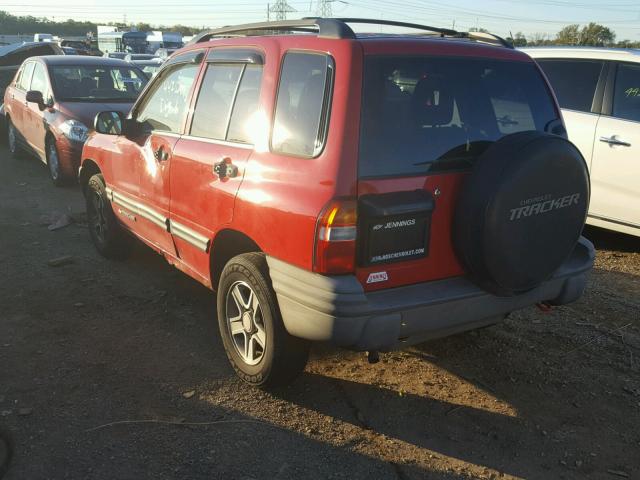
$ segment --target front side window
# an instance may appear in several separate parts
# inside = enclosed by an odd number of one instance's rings
[[[20,89],[25,91],[29,90],[32,74],[35,66],[35,62],[29,62],[23,67],[23,72],[17,85]]]
[[[539,59],[537,61],[547,76],[554,90],[561,108],[590,113],[597,85],[603,65],[602,61],[589,60]]]
[[[150,129],[178,133],[180,132],[188,110],[188,101],[190,92],[200,65],[191,63],[187,64],[179,64],[164,70],[153,86],[146,94],[137,113],[136,120],[141,123],[145,123]]]
[[[618,66],[615,84],[612,115],[618,118],[640,122],[640,65],[634,64],[621,64]]]
[[[511,62],[486,59],[399,56],[371,56],[365,57],[365,63],[360,128],[359,177],[378,177],[424,175],[430,172],[467,169],[490,144],[509,134],[531,130],[546,131],[548,125],[558,117],[553,99],[536,65],[528,62]]]
[[[134,102],[148,80],[141,71],[134,67],[120,67],[96,65],[83,65],[79,66],[69,65],[52,65],[50,70],[54,93],[58,101],[79,102]]]
[[[30,88],[30,90],[39,91],[43,94],[44,99],[46,100],[48,95],[48,83],[44,66],[40,63],[36,63],[34,70]]]
[[[292,52],[285,55],[281,71],[271,143],[272,151],[303,157],[313,157],[320,153],[325,140],[333,69],[331,58],[322,54]]]

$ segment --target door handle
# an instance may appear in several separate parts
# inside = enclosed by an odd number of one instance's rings
[[[169,155],[167,151],[165,151],[163,146],[161,146],[156,150],[154,152],[154,156],[156,160],[160,162],[165,161],[169,158]]]
[[[621,146],[629,147],[632,145],[631,144],[618,138],[617,139],[617,135],[613,135],[610,137],[606,137],[604,136],[600,137],[600,141],[606,143],[610,145]]]
[[[232,164],[232,159],[228,156],[223,158],[213,166],[213,172],[222,180],[228,178],[235,178],[238,174],[238,167]]]

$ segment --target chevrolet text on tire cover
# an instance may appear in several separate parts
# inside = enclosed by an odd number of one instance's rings
[[[457,208],[454,238],[458,253],[473,279],[485,289],[501,295],[511,295],[532,289],[550,277],[572,252],[579,238],[586,219],[589,197],[589,178],[586,164],[579,151],[567,139],[539,132],[521,132],[504,137],[489,147],[479,158],[461,193]]]
[[[130,245],[128,237],[136,237],[196,280],[217,292],[217,323],[229,361],[243,381],[263,388],[287,383],[304,370],[311,341],[325,341],[354,350],[384,351],[499,322],[512,311],[541,302],[562,305],[580,298],[594,261],[594,246],[581,235],[591,191],[584,160],[568,140],[558,105],[537,64],[497,36],[382,20],[313,18],[227,27],[202,33],[170,58],[148,84],[127,116],[117,111],[100,111],[83,150],[79,179],[86,197],[91,238],[102,255],[123,259]],[[429,35],[356,35],[350,27],[354,23],[412,28]]]

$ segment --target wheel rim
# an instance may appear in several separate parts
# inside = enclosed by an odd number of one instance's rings
[[[48,163],[52,179],[57,180],[59,176],[59,161],[57,151],[53,142],[49,142],[49,146]]]
[[[100,193],[96,191],[91,193],[90,202],[90,225],[94,233],[100,242],[104,243],[108,229],[105,210],[105,203],[104,199]]]
[[[256,294],[246,282],[238,281],[233,284],[226,294],[226,321],[229,333],[236,351],[245,363],[249,365],[256,365],[263,359],[266,347],[266,333],[260,304]]]
[[[16,134],[14,126],[10,123],[8,127],[8,143],[9,149],[11,153],[14,153],[16,149]]]

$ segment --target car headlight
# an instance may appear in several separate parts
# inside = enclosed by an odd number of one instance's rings
[[[89,130],[82,122],[75,120],[71,119],[66,121],[60,125],[60,129],[65,136],[69,139],[73,141],[84,143],[87,139]]]

